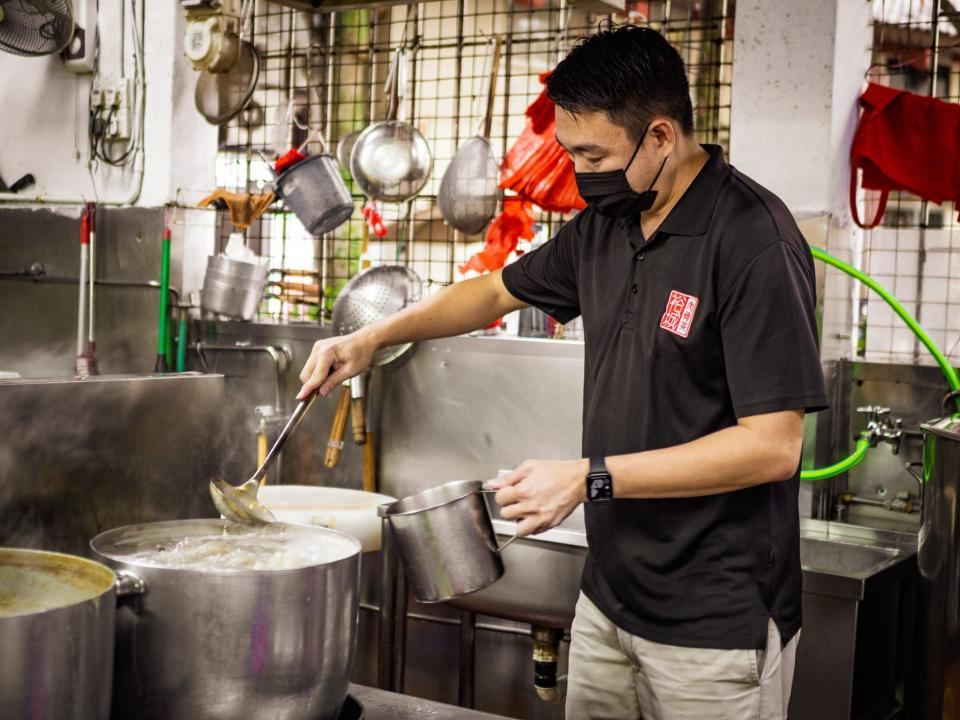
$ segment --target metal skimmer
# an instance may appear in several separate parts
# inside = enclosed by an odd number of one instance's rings
[[[378,266],[364,271],[356,276],[344,287],[334,306],[332,321],[335,335],[345,335],[376,322],[420,300],[422,296],[422,281],[414,271],[404,266]],[[401,355],[410,347],[411,343],[381,348],[374,354],[372,365],[377,366],[387,364]]]

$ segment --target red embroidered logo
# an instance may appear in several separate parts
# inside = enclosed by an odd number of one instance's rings
[[[660,328],[685,338],[689,335],[690,330],[699,301],[697,297],[685,294],[672,289],[667,303],[665,311],[660,322]]]

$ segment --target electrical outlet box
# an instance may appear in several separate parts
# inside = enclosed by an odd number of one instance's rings
[[[90,106],[92,111],[100,111],[101,118],[105,121],[110,120],[105,134],[108,139],[119,140],[129,139],[131,132],[131,120],[135,102],[132,80],[128,78],[104,78],[96,77],[92,83],[90,95]]]
[[[99,78],[96,78],[92,84],[90,95],[90,106],[91,110],[95,110],[104,107],[103,88]]]

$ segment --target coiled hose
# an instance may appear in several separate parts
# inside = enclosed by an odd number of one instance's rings
[[[865,273],[831,255],[819,248],[811,247],[811,251],[814,258],[838,269],[862,283],[878,294],[893,310],[916,336],[933,357],[943,373],[951,390],[960,390],[960,378],[944,354],[913,317],[882,285]],[[824,480],[848,471],[862,461],[871,445],[869,433],[864,432],[857,441],[855,450],[846,458],[828,467],[800,471],[800,480],[807,482],[814,482]]]

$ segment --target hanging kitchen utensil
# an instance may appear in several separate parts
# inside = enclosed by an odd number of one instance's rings
[[[429,178],[432,167],[432,156],[428,143],[421,133],[410,124],[398,119],[399,110],[404,98],[406,81],[406,52],[402,47],[395,51],[388,75],[386,85],[388,100],[387,120],[368,126],[357,138],[350,157],[350,173],[360,188],[368,197],[388,203],[401,203],[415,196],[423,187]]]
[[[371,324],[420,300],[422,296],[422,281],[414,271],[403,266],[379,266],[359,273],[343,288],[334,305],[333,316],[333,330],[336,335],[345,335]],[[342,391],[338,414],[344,420],[334,423],[328,445],[325,467],[336,467],[343,444],[346,411],[343,407],[343,398],[348,391],[351,397],[350,409],[355,441],[359,444],[365,442],[365,427],[363,393],[365,377],[359,376],[345,383]],[[413,344],[406,343],[400,345],[381,348],[375,352],[371,366],[380,366],[391,362],[409,349]]]
[[[438,194],[437,203],[444,220],[453,228],[469,235],[478,234],[488,225],[496,213],[502,193],[498,186],[499,164],[489,139],[492,121],[495,89],[499,66],[502,40],[499,35],[492,38],[483,117],[476,135],[465,142],[458,150],[444,174]]]
[[[321,154],[311,156],[289,167],[275,179],[276,192],[311,234],[320,235],[334,230],[350,218],[354,209],[353,201],[334,159],[317,135],[322,147]]]
[[[259,53],[252,43],[242,39],[238,60],[228,71],[219,73],[203,72],[199,73],[195,90],[195,104],[198,111],[211,124],[222,125],[227,123],[244,109],[250,101],[259,79],[261,60]]]
[[[267,469],[279,454],[288,437],[295,429],[317,396],[316,391],[300,401],[265,458],[251,478],[240,486],[233,486],[220,479],[211,480],[209,490],[214,503],[223,516],[233,522],[250,525],[273,523],[275,519],[271,512],[257,500],[257,493],[260,487],[260,481],[266,473]]]

